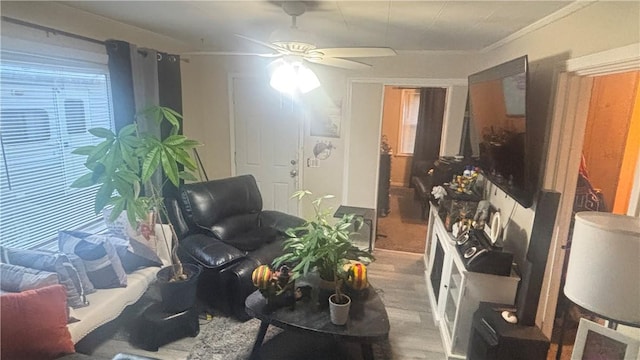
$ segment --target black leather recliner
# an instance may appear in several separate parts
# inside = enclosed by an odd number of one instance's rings
[[[182,185],[178,192],[178,198],[166,199],[167,206],[178,237],[178,256],[185,262],[197,264],[203,267],[198,286],[198,296],[209,306],[242,320],[250,318],[245,311],[244,299],[255,290],[251,278],[253,270],[259,265],[271,263],[273,259],[281,254],[286,229],[304,224],[303,219],[277,211],[263,211],[261,195],[255,179],[251,174],[222,179]]]

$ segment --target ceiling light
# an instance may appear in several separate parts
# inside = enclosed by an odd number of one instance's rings
[[[295,57],[278,59],[270,64],[271,72],[270,86],[277,90],[284,93],[292,94],[298,91],[302,93],[306,93],[319,87],[320,83],[317,77],[312,70],[305,66],[302,62],[302,60]]]

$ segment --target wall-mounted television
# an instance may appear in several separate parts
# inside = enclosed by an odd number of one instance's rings
[[[528,145],[527,131],[532,120],[528,116],[527,106],[529,77],[527,56],[523,56],[469,76],[468,81],[469,88],[468,121],[463,139],[473,150],[473,155],[478,158],[478,164],[487,178],[513,198],[524,207],[530,207],[537,188],[537,168],[532,165],[532,160]]]

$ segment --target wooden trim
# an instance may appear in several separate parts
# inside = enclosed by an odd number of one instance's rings
[[[542,291],[537,314],[536,323],[542,330],[545,335],[550,338],[552,333],[565,254],[563,247],[566,243],[570,226],[582,147],[589,107],[592,84],[592,79],[565,74],[561,74],[556,101],[559,105],[553,116],[551,141],[547,159],[547,170],[545,174],[544,185],[561,193],[558,213],[544,277]]]
[[[562,74],[559,80],[552,122],[545,174],[543,181],[544,186],[562,192],[552,243],[550,248],[536,322],[546,336],[551,337],[559,292],[565,253],[562,247],[566,242],[569,232],[579,166],[593,81],[592,76],[603,75],[640,69],[640,43],[568,60],[565,67],[570,74]],[[629,213],[635,216],[640,215],[640,158],[635,169],[635,180],[630,199]]]
[[[567,71],[574,72],[578,75],[583,76],[591,76],[602,75],[635,70],[640,70],[640,43],[636,43],[630,45],[577,58],[568,60],[566,64]]]

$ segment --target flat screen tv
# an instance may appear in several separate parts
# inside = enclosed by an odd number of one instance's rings
[[[464,128],[469,133],[462,135],[466,143],[472,147],[474,156],[478,158],[478,164],[487,178],[525,207],[531,206],[537,185],[537,177],[532,172],[532,160],[527,149],[527,129],[531,120],[527,117],[528,63],[527,56],[523,56],[469,76],[468,81],[469,86],[468,125]]]

